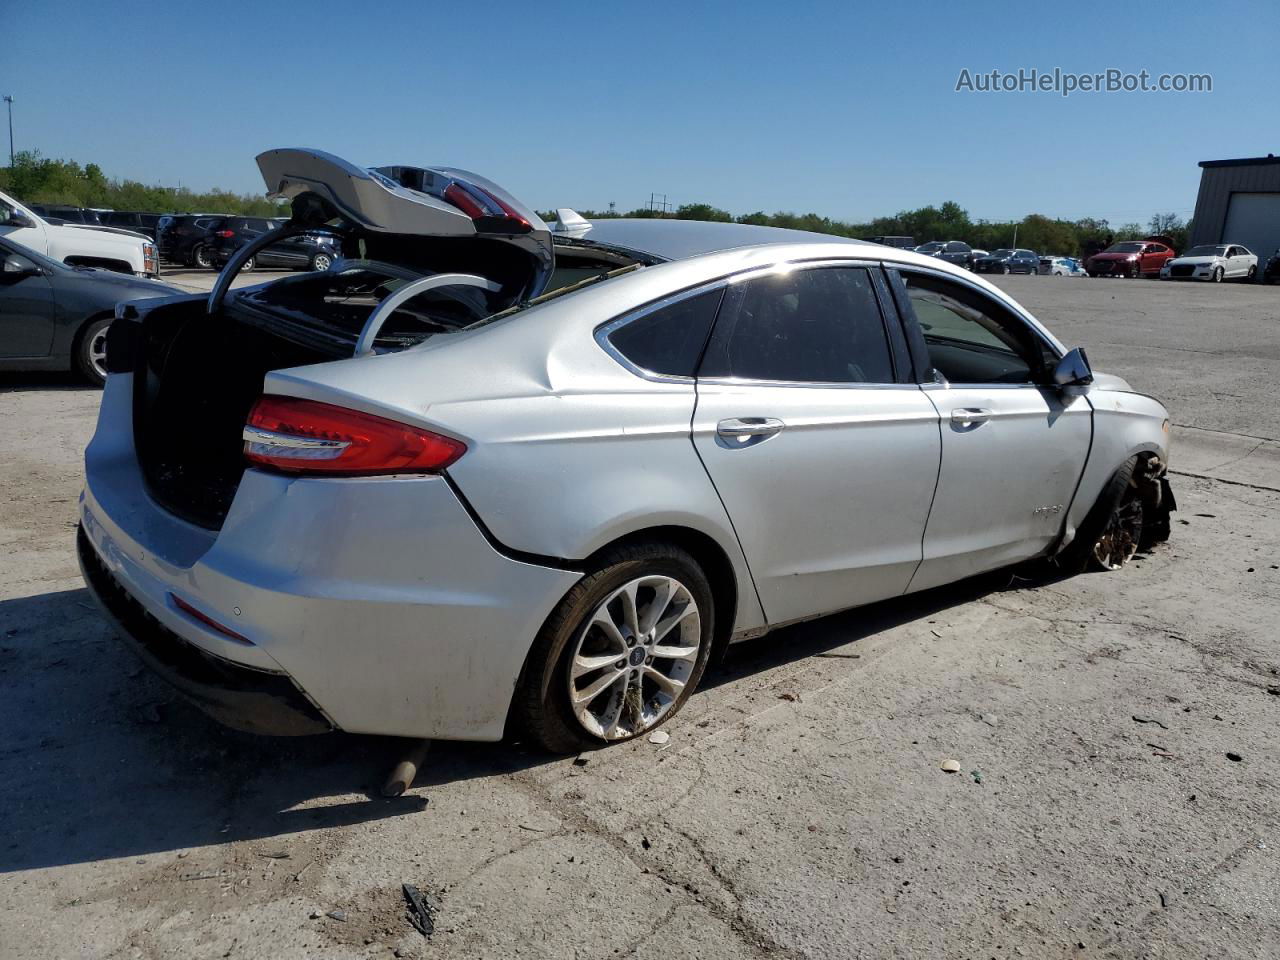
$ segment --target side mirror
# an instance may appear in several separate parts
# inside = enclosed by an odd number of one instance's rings
[[[14,283],[26,277],[37,275],[39,271],[33,268],[28,262],[15,256],[6,256],[0,269],[0,283]]]
[[[3,225],[17,227],[33,227],[34,223],[30,218],[16,208],[0,207],[0,214],[5,214],[3,221]]]
[[[1053,382],[1056,387],[1083,386],[1092,383],[1093,375],[1085,351],[1081,348],[1073,348],[1061,358],[1053,373]]]

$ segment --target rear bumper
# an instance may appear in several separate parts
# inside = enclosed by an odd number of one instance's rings
[[[331,731],[334,727],[285,674],[250,668],[207,652],[165,627],[134,597],[110,571],[81,526],[77,534],[77,550],[82,574],[90,589],[129,646],[153,670],[206,713],[226,726],[252,733],[285,736],[305,735]]]
[[[319,723],[349,732],[465,740],[501,739],[514,688],[530,646],[543,622],[580,573],[516,561],[492,547],[444,478],[435,476],[301,479],[248,470],[220,532],[185,523],[150,500],[135,456],[132,431],[132,374],[112,374],[104,390],[97,432],[86,453],[86,484],[80,507],[86,579],[130,636],[196,702],[221,720],[251,710],[288,708],[284,726]],[[184,611],[178,600],[243,638],[237,639]],[[198,667],[194,675],[156,653],[182,649],[182,663]]]

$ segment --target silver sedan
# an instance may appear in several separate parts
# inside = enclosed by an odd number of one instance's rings
[[[941,260],[887,247],[759,226],[656,220],[587,222],[565,210],[553,228],[495,184],[460,169],[389,166],[366,171],[316,151],[276,150],[258,158],[269,192],[291,199],[294,218],[259,242],[325,227],[342,237],[343,257],[329,269],[230,291],[229,282],[255,245],[238,250],[210,295],[121,306],[108,348],[108,376],[97,432],[87,452],[79,551],[86,580],[141,656],[215,717],[241,728],[272,733],[349,732],[493,741],[513,729],[557,752],[630,739],[673,717],[726,645],[787,624],[1030,561],[1065,571],[1120,567],[1144,543],[1168,536],[1168,416],[1162,404],[1091,368],[1001,290]]]

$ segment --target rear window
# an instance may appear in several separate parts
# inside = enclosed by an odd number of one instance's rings
[[[723,288],[717,288],[653,310],[623,324],[607,334],[607,341],[617,352],[637,367],[652,373],[670,376],[693,377],[722,298]]]

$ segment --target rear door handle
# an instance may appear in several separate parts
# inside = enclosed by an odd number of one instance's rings
[[[992,410],[984,408],[956,408],[951,411],[951,420],[953,424],[974,424],[986,422],[992,415]]]
[[[717,433],[720,437],[727,438],[769,437],[781,431],[784,427],[784,423],[776,418],[753,417],[723,419],[717,423]]]

